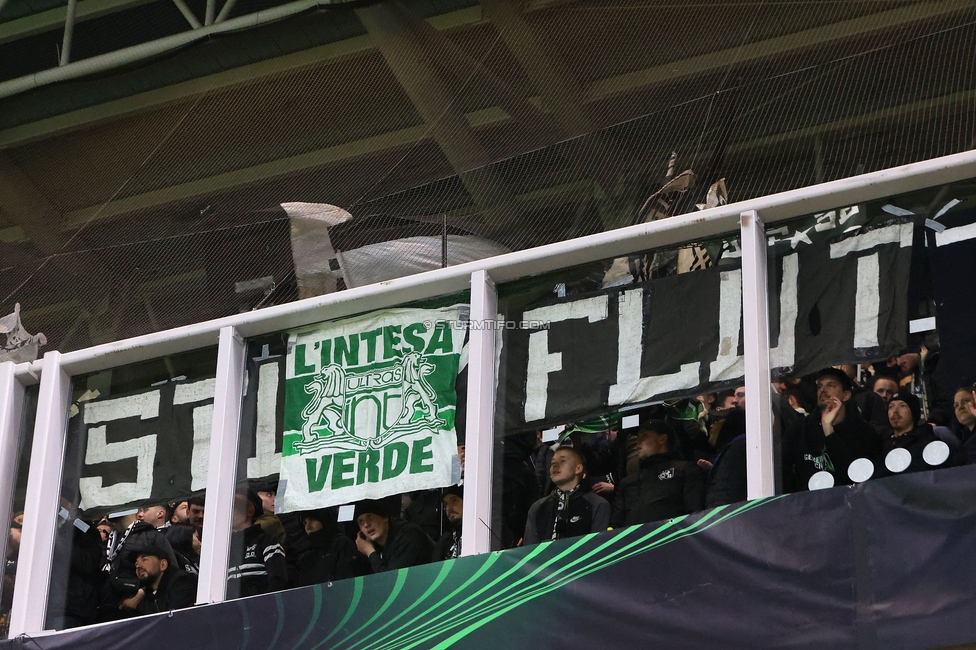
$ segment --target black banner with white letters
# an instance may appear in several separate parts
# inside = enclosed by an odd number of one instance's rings
[[[504,314],[507,321],[519,321],[520,327],[504,330],[500,374],[506,429],[525,429],[576,421],[623,407],[742,384],[744,372],[742,333],[742,275],[736,259],[712,268],[555,299]],[[872,361],[901,351],[907,340],[907,288],[911,264],[913,224],[901,218],[853,228],[841,222],[817,235],[817,225],[782,238],[769,230],[770,352],[774,376],[808,374],[831,364]],[[213,378],[164,384],[131,394],[78,404],[79,413],[69,420],[69,450],[65,463],[65,486],[78,486],[83,510],[102,512],[187,497],[206,488],[214,388]],[[248,356],[248,386],[242,408],[241,476],[274,479],[279,469],[282,444],[282,350],[260,350]]]
[[[533,428],[572,421],[617,408],[742,384],[744,373],[742,334],[742,274],[736,259],[735,263],[559,299],[504,314],[519,326],[504,330],[502,354],[507,429]],[[802,230],[783,240],[770,236],[769,281],[771,360],[774,376],[807,374],[833,364],[866,362],[897,353],[907,344],[907,289],[911,265],[912,222],[896,219],[831,237],[808,238]]]
[[[940,231],[927,230],[929,259],[932,275],[932,284],[936,301],[937,323],[941,348],[941,356],[935,374],[942,397],[951,400],[956,389],[973,383],[976,379],[976,301],[973,296],[976,289],[976,210],[970,209],[948,214],[940,220],[946,228]]]
[[[69,419],[64,485],[68,488],[66,495],[78,501],[89,518],[142,505],[177,501],[205,491],[208,471],[215,379],[207,378],[203,380],[172,382],[108,399],[78,402],[78,412]],[[285,356],[283,344],[270,350],[260,345],[247,360],[246,384],[241,416],[241,435],[238,476],[261,480],[277,480],[281,461],[283,425]],[[466,367],[458,376],[459,406],[459,440],[463,445],[464,396],[466,392]]]
[[[172,382],[133,393],[96,401],[79,402],[78,413],[69,419],[68,434],[71,441],[66,458],[65,486],[77,486],[80,506],[89,516],[156,503],[176,501],[205,491],[208,472],[215,380],[209,378],[195,381]],[[249,388],[242,407],[242,458],[248,478],[262,478],[277,473],[281,447],[281,402],[278,378],[284,357],[249,361]]]

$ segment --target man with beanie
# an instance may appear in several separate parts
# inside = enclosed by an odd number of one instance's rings
[[[432,561],[441,561],[460,557],[463,511],[463,486],[456,485],[446,488],[442,497],[443,511],[448,523],[448,528],[438,540],[433,553]]]
[[[911,463],[903,473],[907,473],[932,469],[923,459],[923,452],[926,446],[937,439],[930,425],[921,421],[921,404],[919,398],[906,390],[896,393],[888,402],[888,416],[890,428],[884,435],[881,452],[875,460],[875,476],[884,476],[893,474],[885,462],[889,453],[896,449],[907,449],[911,455]]]
[[[139,600],[135,609],[139,615],[156,613],[191,607],[196,599],[197,581],[195,577],[188,574],[174,565],[169,564],[166,550],[151,546],[131,553],[129,559],[133,563],[140,587],[138,592]]]
[[[359,552],[367,558],[374,573],[420,565],[430,562],[434,544],[426,532],[418,525],[397,519],[391,519],[383,503],[379,501],[365,500],[357,504],[355,511],[355,520],[360,530],[357,536],[356,545]]]
[[[134,521],[126,529],[113,548],[109,549],[107,556],[109,568],[109,583],[113,593],[119,604],[118,609],[126,616],[135,611],[141,600],[138,596],[138,579],[133,560],[138,551],[148,548],[160,549],[165,554],[168,565],[175,567],[181,567],[179,560],[165,534],[165,530],[158,530],[154,524],[144,519],[146,512],[155,508],[142,508]]]
[[[857,407],[851,402],[853,387],[850,377],[844,371],[834,368],[825,368],[819,372],[816,379],[818,404],[819,408],[806,418],[797,451],[798,457],[794,458],[797,485],[800,489],[808,487],[810,478],[819,471],[829,472],[833,476],[835,485],[848,484],[852,482],[848,474],[849,465],[855,460],[861,458],[873,459],[881,452],[881,434],[860,417]]]
[[[304,532],[307,538],[310,549],[301,556],[298,562],[298,586],[318,584],[364,575],[369,571],[352,540],[343,533],[338,526],[336,508],[332,507],[303,513]]]
[[[705,498],[705,474],[697,464],[683,460],[671,449],[676,435],[670,424],[663,420],[653,419],[641,424],[636,437],[638,448],[638,471],[630,474],[621,481],[617,489],[612,520],[614,526],[626,526],[664,520],[698,511],[703,507]]]
[[[230,552],[230,559],[227,577],[227,600],[281,590],[287,587],[287,565],[284,550],[280,544],[264,532],[262,527],[254,521],[263,514],[262,502],[254,490],[240,489],[235,495]]]
[[[563,539],[607,530],[610,518],[610,504],[604,499],[589,491],[582,482],[585,475],[585,460],[580,452],[571,447],[560,447],[554,452],[550,465],[550,477],[555,488],[551,494],[534,502],[528,512],[523,541],[524,545],[536,544],[541,541]]]

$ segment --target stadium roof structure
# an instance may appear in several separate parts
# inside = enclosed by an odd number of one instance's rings
[[[395,273],[422,269],[405,257],[428,255],[438,266],[501,250],[517,250],[626,226],[646,218],[641,207],[677,172],[692,170],[696,182],[668,203],[664,215],[693,211],[716,181],[724,178],[732,202],[970,149],[974,141],[976,2],[675,2],[447,1],[327,2],[255,0],[0,0],[0,316],[20,304],[27,329],[45,334],[51,348],[66,351],[298,299],[306,265],[297,245],[294,204],[338,206],[351,218],[327,228],[337,254],[328,291],[354,285],[339,255],[389,241],[414,240],[420,247],[379,249]],[[451,252],[460,240],[471,245],[459,259]]]

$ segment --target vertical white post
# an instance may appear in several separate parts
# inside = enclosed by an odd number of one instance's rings
[[[61,354],[55,350],[44,354],[27,487],[17,577],[10,618],[9,636],[40,633],[44,629],[60,500],[61,476],[64,453],[66,428],[71,389],[71,379],[61,368]]]
[[[15,364],[11,361],[0,363],[0,522],[9,522],[16,479],[23,412],[25,393],[24,388],[15,377]],[[8,536],[0,534],[0,558],[5,558]]]
[[[206,496],[204,524],[197,598],[197,604],[221,602],[226,598],[226,584],[239,449],[239,430],[245,371],[245,344],[233,326],[220,329]]]
[[[494,435],[496,330],[492,325],[497,317],[497,293],[494,283],[486,271],[480,269],[471,275],[470,311],[469,350],[465,452],[464,502],[462,528],[462,557],[491,552],[491,543]]]
[[[767,276],[767,248],[764,225],[756,211],[742,212],[740,219],[742,258],[742,284],[746,401],[747,456],[747,495],[749,499],[773,496],[775,492],[774,453],[772,429],[772,414]]]

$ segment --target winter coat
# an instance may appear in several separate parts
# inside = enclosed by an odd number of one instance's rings
[[[745,501],[747,496],[746,436],[742,434],[731,441],[719,452],[707,477],[705,506],[709,508]]]
[[[149,587],[143,587],[144,596],[137,606],[136,610],[139,615],[159,613],[193,606],[196,599],[197,587],[197,578],[171,565],[163,574],[158,589],[153,593]]]
[[[673,452],[653,455],[639,460],[637,471],[624,478],[617,487],[612,519],[614,527],[633,525],[668,519],[698,511],[703,508],[705,496],[705,473],[694,463],[682,460]]]
[[[110,583],[115,594],[122,598],[129,597],[135,594],[138,588],[138,579],[136,578],[133,554],[139,551],[150,548],[157,548],[166,552],[166,558],[171,567],[182,567],[165,534],[147,522],[134,521],[122,536],[116,548],[110,552]]]
[[[576,491],[569,495],[569,504],[565,515],[561,518],[556,535],[556,539],[563,539],[607,530],[609,524],[611,509],[610,504],[601,497],[589,491],[584,484]],[[557,526],[557,510],[559,499],[559,489],[547,496],[534,502],[528,511],[523,544],[529,545],[552,539],[553,533]]]
[[[230,563],[227,576],[227,600],[231,599],[277,591],[287,588],[288,579],[286,558],[282,546],[264,532],[258,523],[231,534]]]
[[[374,544],[375,550],[368,558],[373,572],[376,573],[425,564],[430,561],[434,545],[433,541],[422,528],[417,525],[397,519],[390,519],[388,534],[385,547]]]
[[[874,478],[889,476],[895,474],[885,466],[888,454],[895,449],[907,449],[911,455],[911,462],[908,468],[900,473],[910,473],[934,469],[923,458],[924,449],[930,443],[938,440],[930,425],[923,423],[911,431],[896,437],[890,429],[884,435],[881,452],[873,459],[875,467]],[[949,466],[948,462],[942,466]]]
[[[98,601],[106,575],[102,572],[104,550],[100,534],[95,526],[88,527],[87,531],[83,531],[70,520],[60,525],[56,533],[48,611],[48,621],[65,617],[84,624],[96,623]]]
[[[815,411],[806,418],[801,436],[795,451],[797,455],[793,460],[797,489],[807,489],[811,477],[818,471],[826,471],[833,474],[835,485],[848,485],[852,482],[848,475],[849,466],[855,460],[862,458],[872,460],[879,455],[882,445],[882,436],[872,426],[862,419],[854,405],[849,402],[845,404],[845,418],[835,425],[833,433],[825,437],[821,422],[821,411]]]
[[[353,541],[337,528],[322,529],[307,535],[310,547],[302,556],[298,563],[298,585],[304,586],[361,576],[368,572]]]

